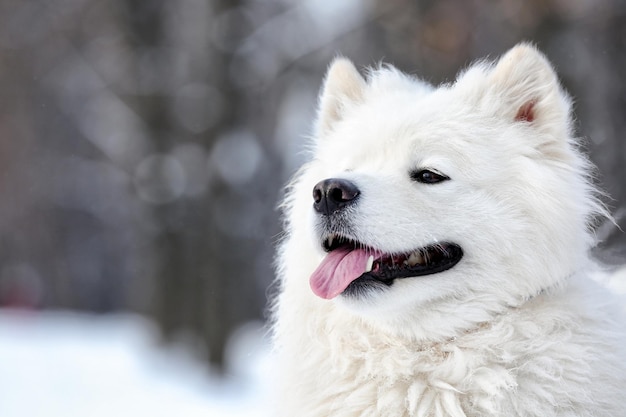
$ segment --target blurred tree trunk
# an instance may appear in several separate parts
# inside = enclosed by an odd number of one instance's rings
[[[156,297],[154,301],[154,312],[167,337],[175,336],[175,332],[190,325],[192,333],[200,335],[201,348],[208,349],[209,361],[220,369],[223,365],[225,341],[239,318],[228,301],[229,287],[242,285],[241,265],[230,265],[223,251],[232,251],[233,245],[217,228],[215,212],[216,202],[224,198],[229,191],[223,181],[213,181],[207,193],[193,198],[182,197],[170,202],[154,206],[153,213],[161,230],[155,242],[156,258]],[[207,56],[211,62],[200,62],[188,69],[188,80],[172,80],[171,61],[176,59],[176,46],[166,31],[164,23],[167,3],[169,10],[185,7],[180,3],[162,1],[138,2],[128,0],[126,4],[128,12],[128,28],[138,56],[147,51],[155,51],[170,58],[155,61],[153,68],[158,79],[173,86],[169,94],[153,94],[139,99],[139,110],[148,127],[156,152],[168,154],[177,143],[190,141],[210,150],[219,136],[237,124],[237,110],[242,107],[242,97],[233,85],[228,73],[231,54],[213,48],[208,39],[198,39],[200,48],[208,48]],[[221,118],[206,131],[199,134],[190,134],[175,124],[169,106],[178,83],[200,83],[218,88],[221,95]],[[215,15],[228,8],[237,7],[238,1],[213,1],[202,21],[208,26]],[[211,32],[197,27],[199,35]],[[174,48],[173,54],[167,55],[168,48]]]

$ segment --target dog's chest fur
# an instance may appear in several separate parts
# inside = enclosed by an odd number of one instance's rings
[[[626,378],[611,375],[626,375],[623,365],[620,361],[619,342],[612,336],[609,323],[599,318],[606,313],[602,302],[578,304],[575,309],[569,304],[596,298],[587,289],[583,291],[574,283],[567,288],[541,295],[519,308],[511,310],[453,339],[441,343],[421,344],[382,334],[360,320],[338,319],[336,314],[320,311],[307,328],[300,326],[301,338],[308,339],[307,348],[280,359],[288,376],[291,398],[282,405],[288,408],[292,400],[294,408],[284,415],[346,417],[351,416],[383,416],[468,417],[489,415],[540,416],[625,416],[626,406],[619,406]],[[583,410],[595,410],[592,415]]]

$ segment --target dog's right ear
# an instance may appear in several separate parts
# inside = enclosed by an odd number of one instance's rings
[[[366,82],[349,59],[337,56],[331,64],[325,78],[324,85],[319,100],[319,105],[317,125],[318,134],[322,135],[330,131],[335,123],[343,118],[343,113],[346,107],[352,103],[361,101],[363,98]]]

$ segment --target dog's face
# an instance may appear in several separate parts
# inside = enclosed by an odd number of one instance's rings
[[[303,171],[294,189],[291,225],[309,238],[311,255],[316,258],[317,269],[310,274],[310,289],[317,296],[343,305],[363,316],[395,320],[432,307],[441,300],[491,299],[492,307],[516,304],[566,277],[589,242],[585,221],[593,206],[583,174],[586,165],[570,143],[569,99],[561,92],[555,74],[543,56],[529,46],[518,46],[492,67],[483,65],[469,69],[455,84],[435,89],[392,69],[380,69],[366,82],[348,61],[340,59],[331,66],[322,95],[314,160]]]

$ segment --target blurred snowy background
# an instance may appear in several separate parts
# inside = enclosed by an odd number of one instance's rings
[[[268,296],[271,292],[273,247],[281,232],[276,204],[285,181],[303,159],[302,151],[315,109],[316,95],[327,64],[339,52],[363,67],[384,60],[436,83],[452,80],[457,70],[477,58],[498,55],[521,40],[533,40],[553,60],[566,88],[575,96],[579,130],[598,169],[598,180],[614,199],[607,201],[623,230],[626,225],[626,2],[618,0],[438,0],[336,0],[0,0],[0,417],[63,416],[267,416],[272,381],[263,321]],[[598,257],[611,264],[625,263],[626,237],[614,225],[600,224]]]

